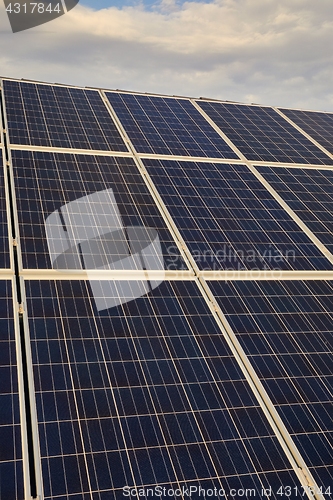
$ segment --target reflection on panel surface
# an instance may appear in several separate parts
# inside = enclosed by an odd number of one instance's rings
[[[127,152],[128,150],[102,100],[98,92],[70,87],[56,86],[4,80],[3,84],[8,126],[9,139],[11,144],[82,149],[114,151],[120,151]]]
[[[144,164],[157,189],[200,269],[209,270],[232,269],[236,270],[249,269],[270,269],[297,270],[332,269],[332,265],[323,255],[247,167],[242,165],[183,162],[168,160],[144,159]]]
[[[304,111],[288,109],[280,109],[283,113],[331,153],[333,153],[333,113],[327,113],[308,111]]]
[[[329,170],[299,169],[289,169],[285,167],[272,168],[270,167],[256,167],[259,172],[308,227],[329,250],[333,253],[333,221],[332,217],[333,209],[333,171]]]
[[[19,400],[18,389],[18,381],[16,349],[13,314],[12,291],[12,285],[10,281],[0,280],[0,498],[4,500],[23,500],[24,496],[22,454]]]
[[[235,281],[229,283],[209,282],[210,287],[227,319],[260,378],[319,486],[326,488],[332,486],[333,472],[333,425],[332,414],[333,380],[332,371],[333,357],[332,353],[333,343],[333,282],[272,281],[250,282]]]
[[[297,486],[296,477],[254,397],[195,283],[191,282],[165,282],[136,300],[126,300],[128,288],[141,286],[138,282],[113,282],[114,293],[123,299],[121,305],[98,312],[89,283],[80,281],[28,281],[26,287],[44,484],[45,498],[65,498],[66,494],[77,494],[80,499],[92,490],[94,498],[121,498],[123,487],[153,487],[157,485],[173,488],[195,486],[205,488],[254,488],[259,496],[262,487],[272,486],[275,491],[282,485]]]
[[[88,269],[185,269],[185,265],[168,229],[133,160],[129,158],[61,154],[21,151],[13,151],[12,155],[23,263],[23,268]]]
[[[5,183],[4,176],[5,174],[3,160],[3,152],[0,148],[0,269],[6,269],[10,267],[10,260],[8,238],[8,234],[7,211],[6,202]]]
[[[137,95],[111,93],[107,92],[106,95],[115,111],[137,152],[170,155],[238,159],[238,157],[227,144],[197,110],[188,99],[175,99]]]
[[[256,106],[251,106],[200,101],[196,101],[207,114],[232,141],[237,148],[245,155],[248,160],[259,161],[269,161],[295,163],[327,164],[332,165],[333,161],[307,138],[281,116],[272,108]]]

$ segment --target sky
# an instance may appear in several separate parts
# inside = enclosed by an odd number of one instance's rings
[[[12,33],[2,0],[0,2],[0,76],[30,79],[84,86],[197,97],[207,97],[225,100],[309,109],[333,111],[333,0],[221,0],[184,2],[180,0],[94,0],[80,0],[79,4],[67,14],[41,26],[17,33]]]

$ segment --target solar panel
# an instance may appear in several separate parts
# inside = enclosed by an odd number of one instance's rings
[[[144,164],[157,189],[197,264],[201,270],[242,269],[300,269],[332,269],[332,266],[306,235],[248,169],[243,165],[184,162],[169,160],[145,159]]]
[[[114,294],[122,299],[117,307],[98,309],[88,281],[26,281],[26,287],[42,466],[45,498],[73,498],[77,495],[104,499],[119,498],[128,492],[146,491],[146,497],[153,496],[156,487],[168,490],[198,488],[230,491],[251,488],[253,497],[261,494],[262,488],[273,487],[272,498],[280,498],[275,493],[282,484],[298,487],[298,481],[228,347],[195,282],[165,282],[147,294],[132,300],[131,289],[141,283],[124,281],[112,282]],[[193,498],[199,498],[198,491],[192,490]],[[225,496],[220,492],[218,498]]]
[[[332,408],[333,384],[332,369],[333,355],[332,316],[333,286],[332,282],[318,281],[268,281],[252,282],[237,281],[228,283],[218,282],[208,282],[220,306],[273,402],[323,493],[332,485],[333,473],[333,461],[332,443],[333,431]],[[329,498],[329,492],[325,498]]]
[[[142,153],[168,155],[237,159],[239,158],[230,147],[196,109],[189,100],[183,99],[156,97],[142,95],[126,94],[106,92],[106,95],[134,146],[137,152]]]
[[[19,399],[15,333],[14,329],[13,310],[12,285],[11,281],[6,281],[2,279],[0,282],[0,498],[3,499],[23,500],[24,496],[22,452]]]
[[[22,255],[23,268],[53,269],[186,269],[185,264],[169,231],[133,159],[129,158],[65,154],[59,153],[22,151],[14,150],[12,154]]]
[[[250,161],[267,163],[255,167],[324,245],[333,253],[333,169],[320,169],[320,165],[333,165],[333,161],[273,108],[197,101],[212,120],[207,120],[190,99],[105,91],[109,104],[98,90],[4,79],[4,113],[6,133],[2,156],[11,160],[0,172],[0,274],[11,279],[0,284],[0,500],[21,500],[38,495],[45,500],[114,500],[126,497],[237,498],[298,499],[309,495],[305,487],[308,475],[300,458],[301,454],[326,499],[330,499],[333,472],[332,385],[332,316],[333,281],[309,281],[333,269],[332,264],[251,171],[217,132],[217,126]],[[189,270],[182,255],[190,254],[200,270],[261,270],[260,281],[207,281],[246,354],[243,369],[239,365],[220,326],[196,275],[196,265],[181,277],[166,270]],[[288,112],[291,118],[302,120],[302,128],[328,148],[332,114]],[[256,378],[251,376],[252,365],[266,390],[269,398],[257,402]],[[266,281],[265,270],[291,271],[275,281]],[[276,417],[272,403],[287,428],[274,431],[270,423]],[[8,220],[13,221],[16,242],[8,239]],[[119,270],[120,281],[106,279],[108,270]],[[26,338],[33,358],[19,343],[21,336]],[[307,168],[285,166],[288,162],[312,164]],[[127,133],[129,146],[118,130],[118,125]],[[27,421],[20,427],[20,412]],[[10,252],[15,266],[10,270]],[[296,462],[289,462],[289,450]],[[17,290],[12,297],[14,278]]]
[[[333,224],[332,220],[333,204],[333,171],[327,170],[305,169],[272,168],[268,167],[258,167],[258,170],[276,191],[326,247],[333,253]]]
[[[5,176],[4,158],[2,149],[0,149],[0,269],[5,269],[10,268],[10,260],[9,249],[8,234],[7,211],[6,200],[5,185],[5,181],[4,174]]]
[[[320,112],[285,109],[279,109],[290,119],[331,153],[333,153],[333,147],[332,143],[333,135],[333,114]]]
[[[97,91],[69,87],[38,84],[8,80],[4,80],[3,84],[8,126],[9,140],[13,144],[95,150],[116,151],[129,152],[101,98]]]
[[[248,160],[296,163],[305,163],[333,165],[333,160],[329,157],[307,138],[276,112],[273,108],[256,106],[228,104],[204,101],[196,101],[207,114],[229,138],[239,150]]]

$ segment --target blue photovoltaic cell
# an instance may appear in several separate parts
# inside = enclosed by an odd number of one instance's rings
[[[282,112],[296,124],[300,127],[308,134],[331,153],[333,153],[333,114],[331,113],[316,112],[310,111],[304,111],[288,109],[281,109]]]
[[[172,98],[154,97],[143,95],[136,95],[106,92],[106,95],[138,153],[151,153],[163,155],[169,155],[203,157],[237,159],[238,157],[221,137],[197,110],[189,100]]]
[[[17,151],[12,151],[12,155],[23,264],[23,268],[93,269],[186,269],[185,264],[157,207],[133,160],[129,158],[63,154],[44,152]],[[141,238],[150,240],[146,244]]]
[[[258,171],[270,184],[275,190],[325,246],[333,253],[333,221],[332,217],[333,209],[333,171],[327,170],[304,169],[280,167],[276,168],[272,167],[257,167]]]
[[[23,500],[24,496],[22,454],[20,416],[16,351],[16,347],[13,316],[12,289],[12,285],[10,281],[1,280],[0,283],[0,496],[1,500]]]
[[[271,498],[278,499],[277,489],[282,485],[299,486],[297,478],[245,380],[195,282],[165,282],[147,294],[142,282],[128,282],[28,281],[26,287],[43,477],[45,498],[85,498],[91,492],[94,499],[110,499],[123,497],[122,487],[153,488],[157,486],[176,489],[193,487],[225,489],[253,488],[257,497],[263,488],[273,487]],[[116,296],[122,300],[117,307],[105,308]],[[97,284],[101,290],[110,290],[108,295],[96,294]],[[137,289],[136,299],[132,300],[132,290]]]
[[[8,242],[8,230],[6,201],[4,179],[3,151],[0,148],[0,268],[5,269],[10,267],[9,243]]]
[[[332,165],[333,160],[329,157],[307,138],[276,112],[273,108],[256,106],[216,103],[217,102],[196,101],[207,114],[229,138],[240,151],[245,155],[248,160],[299,163],[323,164]]]
[[[157,189],[197,264],[201,270],[242,269],[272,269],[297,270],[332,269],[332,265],[252,173],[243,165],[184,162],[169,160],[143,159],[144,164]]]
[[[8,127],[9,140],[11,144],[96,150],[129,152],[117,129],[102,99],[97,91],[87,90],[72,87],[56,86],[4,80],[3,84]]]
[[[332,489],[333,471],[333,403],[333,377],[332,373],[333,359],[332,349],[333,345],[333,281],[272,281],[248,282],[236,281],[227,283],[217,282],[208,283],[229,323],[245,351],[294,441],[323,492],[330,486]]]

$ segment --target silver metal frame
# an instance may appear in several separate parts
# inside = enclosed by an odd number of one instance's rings
[[[4,222],[6,221],[7,223],[8,250],[10,258],[10,267],[2,269],[0,271],[1,274],[7,274],[13,276],[14,269],[13,250],[12,226],[10,214],[9,190],[7,175],[7,167],[4,147],[1,147],[2,154],[3,158],[3,165],[1,168],[3,169],[4,183],[5,198],[6,210],[6,218]]]
[[[33,369],[28,319],[27,312],[24,282],[22,277],[20,279],[20,284],[22,300],[21,304],[16,303],[17,313],[18,311],[17,317],[21,314],[23,321],[24,329],[26,357],[28,376],[28,382],[30,398],[30,407],[32,428],[34,455],[35,461],[34,463],[35,467],[37,494],[37,499],[40,500],[44,498],[43,493],[42,475],[40,451],[38,425],[37,412],[36,408],[35,391]],[[26,463],[26,477],[29,478],[29,468]],[[27,500],[31,498],[29,490],[29,496],[27,496]],[[22,401],[24,401],[24,397],[22,393]],[[26,486],[30,484],[27,481]],[[26,427],[24,424],[24,428],[26,431]]]

